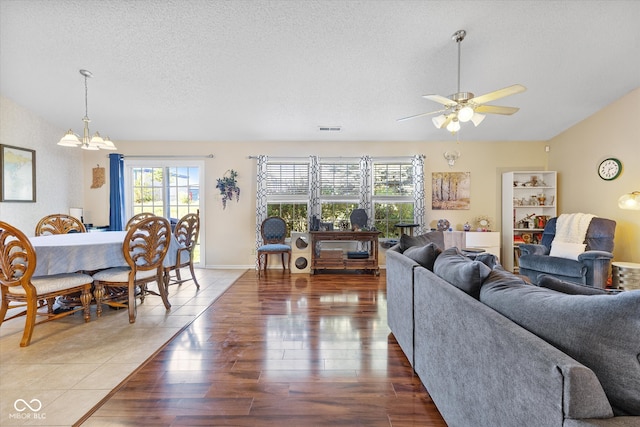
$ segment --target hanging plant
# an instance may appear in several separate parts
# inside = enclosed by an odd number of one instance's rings
[[[223,209],[227,208],[226,207],[227,201],[233,199],[235,194],[236,201],[239,201],[240,189],[237,185],[236,179],[238,175],[237,171],[231,170],[224,173],[223,178],[218,178],[216,188],[219,189],[222,197]]]

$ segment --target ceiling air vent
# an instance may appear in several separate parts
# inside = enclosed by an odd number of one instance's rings
[[[319,130],[325,132],[340,132],[341,130],[341,126],[319,126]]]

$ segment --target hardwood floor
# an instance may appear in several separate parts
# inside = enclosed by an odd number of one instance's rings
[[[424,426],[447,426],[390,332],[386,322],[385,275],[349,274],[292,275],[274,269],[259,277],[250,270],[189,326],[116,389],[84,419],[83,426],[133,425],[200,426]]]

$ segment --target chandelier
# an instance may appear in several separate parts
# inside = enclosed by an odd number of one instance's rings
[[[83,119],[84,125],[84,130],[82,139],[70,129],[69,130],[58,143],[58,145],[70,147],[79,147],[86,150],[97,150],[101,149],[106,150],[116,150],[117,148],[109,138],[110,137],[102,138],[98,132],[97,132],[90,138],[89,124],[90,120],[88,116],[88,92],[87,79],[93,76],[91,72],[87,70],[82,69],[78,71],[84,76],[85,84],[85,115]]]

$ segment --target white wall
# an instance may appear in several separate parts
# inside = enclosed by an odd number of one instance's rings
[[[205,212],[206,232],[206,265],[210,267],[249,267],[255,264],[255,219],[256,165],[254,160],[247,157],[263,154],[271,156],[296,156],[305,157],[310,155],[354,157],[366,154],[372,156],[406,156],[418,154],[426,155],[425,163],[426,219],[429,226],[434,228],[439,218],[447,218],[455,229],[461,230],[464,223],[482,215],[492,218],[494,230],[500,230],[501,182],[501,172],[512,169],[545,169],[547,162],[547,154],[544,150],[545,142],[459,142],[452,141],[432,142],[345,142],[340,141],[304,142],[144,142],[116,141],[118,152],[127,155],[203,155],[214,154],[214,158],[205,160],[205,179],[207,188]],[[459,211],[431,211],[431,172],[451,171],[471,172],[471,206],[469,210]],[[99,189],[92,189],[85,185],[85,206],[86,218],[95,224],[106,224],[108,220],[108,184]],[[215,187],[216,179],[221,177],[230,168],[239,172],[238,181],[241,191],[240,202],[229,202],[223,211],[220,197]],[[84,173],[90,176],[92,168],[99,164],[106,167],[108,176],[108,161],[106,152],[89,152],[85,154]],[[463,154],[451,170],[442,155],[446,151],[457,150]],[[380,263],[384,265],[385,259],[381,255]]]
[[[14,202],[0,202],[0,219],[17,227],[28,235],[33,235],[36,224],[44,216],[56,213],[69,213],[69,207],[82,207],[83,203],[84,178],[83,173],[83,158],[81,150],[62,147],[57,145],[65,130],[55,127],[4,96],[0,96],[0,144],[16,146],[36,150],[36,203]],[[68,126],[74,126],[76,132],[80,131],[83,124],[80,119]]]
[[[601,217],[613,219],[617,222],[614,255],[614,261],[640,262],[640,211],[624,210],[618,208],[617,201],[622,194],[640,190],[640,87],[591,116],[550,140],[550,169],[559,171],[559,213],[582,212],[591,213]],[[623,174],[614,181],[604,181],[597,176],[597,167],[602,160],[609,157],[616,157],[623,162]]]

